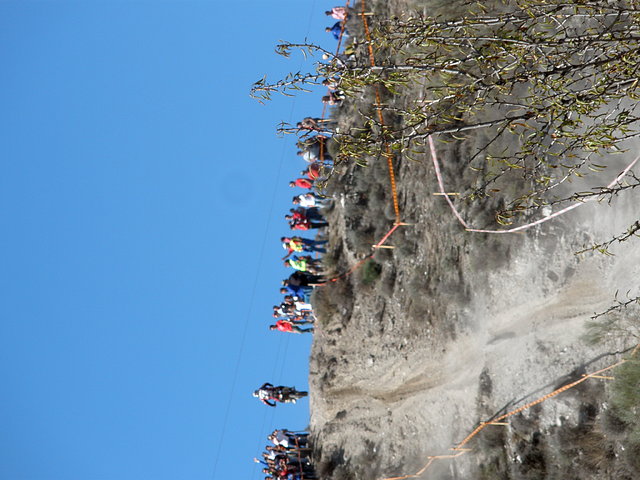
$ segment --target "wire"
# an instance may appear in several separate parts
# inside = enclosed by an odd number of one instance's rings
[[[261,271],[268,234],[273,214],[278,185],[278,181],[281,177],[285,155],[285,149],[287,145],[283,143],[282,149],[274,183],[269,210],[258,257],[258,261],[250,296],[247,311],[241,336],[240,345],[234,369],[230,391],[225,412],[217,449],[214,459],[211,478],[215,480],[215,477],[223,444],[223,440],[226,433],[231,407],[235,392],[240,364],[243,357],[249,322],[252,315],[259,276]],[[307,36],[309,34],[315,8],[315,0],[314,0],[308,23]],[[296,97],[293,97],[292,103],[289,115],[289,123],[292,120],[296,103]],[[273,417],[275,413],[273,411],[270,423],[273,423]],[[263,427],[266,415],[263,415]]]
[[[238,352],[231,384],[231,388],[223,420],[219,443],[214,459],[213,470],[211,478],[215,479],[219,459],[222,448],[224,437],[226,433],[230,411],[235,392],[240,363],[243,357],[244,350],[249,323],[253,310],[258,281],[262,267],[269,229],[273,215],[274,207],[278,186],[278,181],[274,182],[268,214],[258,258],[253,284],[249,298],[248,308],[243,327],[240,343],[240,348]],[[286,144],[283,143],[280,159],[275,178],[277,180],[281,177],[284,161]],[[295,106],[295,97],[294,97],[290,114],[290,119],[293,115],[293,111]]]

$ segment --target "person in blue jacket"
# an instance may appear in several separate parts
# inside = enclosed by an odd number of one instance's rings
[[[344,37],[348,37],[349,35],[347,30],[346,27],[342,33],[342,27],[341,23],[343,22],[338,21],[331,27],[326,27],[325,32],[329,32],[333,35],[336,40],[340,39],[341,32]]]
[[[286,295],[291,295],[296,297],[302,301],[306,300],[309,293],[310,287],[305,288],[305,287],[290,285],[281,288],[279,293]]]

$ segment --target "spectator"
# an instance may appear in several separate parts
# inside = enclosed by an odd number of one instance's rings
[[[289,184],[290,187],[297,187],[301,188],[310,189],[313,187],[313,181],[310,180],[306,178],[299,178],[294,181],[291,181]]]
[[[339,79],[335,78],[330,78],[332,79],[326,79],[322,81],[322,85],[326,86],[329,90],[333,91],[338,90],[339,86]]]
[[[329,95],[325,96],[322,97],[322,102],[326,104],[333,105],[340,105],[342,101],[346,98],[344,94],[345,93],[343,93],[339,91],[334,91],[336,92],[329,92]]]
[[[341,36],[348,37],[349,35],[347,29],[342,27],[342,22],[338,21],[331,27],[326,27],[325,31],[332,34],[336,40],[339,40]]]
[[[314,328],[312,327],[307,329],[303,329],[295,325],[291,322],[286,320],[278,320],[274,325],[270,325],[269,328],[271,330],[277,330],[282,332],[293,333],[314,333]],[[277,444],[282,445],[286,447],[289,445],[287,444],[279,443]]]
[[[295,205],[299,205],[306,208],[315,207],[325,206],[329,203],[331,199],[327,198],[319,198],[313,193],[307,193],[292,197],[292,203]]]
[[[307,288],[299,286],[288,285],[281,288],[280,290],[280,294],[291,295],[301,300],[305,300],[309,293]]]
[[[305,256],[299,257],[294,255],[292,258],[284,261],[285,266],[294,268],[296,270],[303,272],[308,272],[312,274],[318,274],[320,270],[321,266],[318,260],[314,260],[311,256]]]
[[[348,16],[348,11],[346,7],[342,6],[337,6],[328,11],[325,11],[325,15],[326,15],[341,21],[345,20]]]

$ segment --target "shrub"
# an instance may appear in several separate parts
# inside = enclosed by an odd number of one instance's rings
[[[636,436],[640,435],[640,359],[632,358],[618,368],[615,374],[615,380],[612,386],[612,398],[611,400],[612,408],[618,418],[637,432]]]
[[[630,358],[615,371],[615,379],[612,385],[611,398],[611,413],[626,426],[627,433],[623,442],[627,451],[627,460],[631,467],[635,469],[635,473],[640,473],[640,462],[638,454],[640,454],[640,359],[634,358]]]
[[[368,259],[364,264],[361,269],[361,273],[360,278],[362,284],[368,286],[372,285],[377,281],[381,274],[382,270],[382,265],[378,263],[371,259]]]

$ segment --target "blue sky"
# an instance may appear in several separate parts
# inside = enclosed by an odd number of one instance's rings
[[[273,427],[304,428],[308,420],[308,402],[268,410],[249,395],[263,380],[306,388],[310,338],[267,331],[271,306],[279,301],[278,282],[290,273],[282,265],[279,237],[289,232],[283,217],[295,192],[286,185],[302,169],[292,139],[275,136],[276,123],[321,114],[320,92],[291,99],[280,97],[265,106],[248,97],[249,86],[265,73],[274,78],[304,67],[301,55],[287,60],[273,53],[277,40],[310,40],[332,49],[336,42],[322,30],[332,24],[322,12],[335,4],[324,1],[95,1],[6,1],[0,2],[0,159],[1,284],[0,359],[1,390],[0,401],[0,478],[11,480],[61,480],[263,478],[250,459],[260,451]]]

